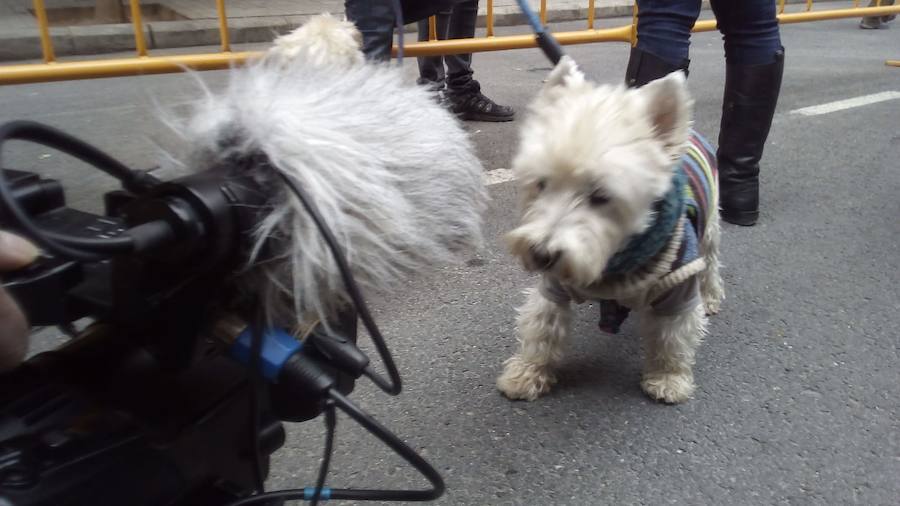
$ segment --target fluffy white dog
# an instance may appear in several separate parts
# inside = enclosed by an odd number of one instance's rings
[[[352,24],[326,15],[314,18],[293,32],[279,38],[263,57],[230,72],[226,89],[220,93],[207,92],[184,121],[171,122],[184,139],[188,154],[174,160],[176,170],[201,170],[236,161],[255,171],[278,171],[295,180],[309,194],[343,249],[362,290],[381,290],[410,274],[453,259],[481,245],[481,214],[488,198],[481,178],[484,171],[462,126],[421,87],[406,82],[398,67],[365,63],[359,45],[360,35]],[[273,187],[273,209],[256,231],[255,259],[265,245],[271,259],[248,267],[244,293],[262,294],[271,321],[286,327],[305,325],[312,318],[324,319],[350,300],[332,255],[301,203],[281,185]]]
[[[560,364],[571,318],[570,301],[598,300],[606,311],[627,308],[638,312],[646,357],[641,386],[652,398],[671,403],[686,401],[694,390],[692,368],[697,347],[706,333],[707,313],[716,313],[725,295],[719,273],[718,248],[720,238],[714,158],[710,147],[690,128],[692,105],[682,73],[676,73],[637,89],[597,85],[587,82],[572,60],[566,57],[559,63],[531,107],[531,114],[522,128],[520,149],[513,163],[524,199],[521,224],[507,235],[511,250],[529,270],[543,274],[539,286],[526,292],[528,301],[519,309],[518,326],[519,352],[507,361],[496,386],[509,398],[532,400],[547,392],[556,381],[554,370]]]

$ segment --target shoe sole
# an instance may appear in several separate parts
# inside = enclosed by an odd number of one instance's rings
[[[736,225],[747,227],[755,225],[757,223],[759,215],[758,211],[756,212],[749,212],[727,213],[723,211],[720,214],[721,219],[729,223]]]
[[[504,116],[499,116],[482,114],[474,113],[463,113],[459,115],[460,119],[467,121],[496,122],[506,122],[513,121],[516,115]]]

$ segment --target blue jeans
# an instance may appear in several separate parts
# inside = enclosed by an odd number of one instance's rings
[[[723,36],[726,59],[730,64],[749,65],[769,64],[775,62],[775,53],[782,48],[777,18],[775,0],[710,0],[711,6],[718,22],[718,28]],[[673,65],[678,66],[689,58],[689,50],[691,30],[700,13],[701,0],[637,0],[638,7],[637,48],[655,55]]]

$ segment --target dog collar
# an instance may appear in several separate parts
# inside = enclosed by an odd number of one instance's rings
[[[654,219],[653,223],[642,233],[631,237],[624,248],[615,254],[608,263],[604,271],[604,276],[625,274],[645,264],[658,254],[667,244],[680,218],[685,210],[684,187],[688,179],[680,166],[674,172],[671,189],[662,197],[654,203],[653,209]]]

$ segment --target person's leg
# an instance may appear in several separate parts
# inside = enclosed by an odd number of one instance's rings
[[[445,85],[446,74],[444,66],[444,57],[440,56],[417,57],[419,72],[418,84],[441,88]],[[436,15],[436,35],[438,40],[445,40],[448,34],[450,15],[450,10],[441,12]],[[426,18],[418,22],[418,41],[427,41],[429,37],[429,20]]]
[[[626,73],[626,82],[629,86],[638,87],[677,70],[688,71],[690,38],[691,30],[700,12],[701,0],[638,0],[637,44],[632,48]]]
[[[465,120],[486,121],[511,121],[514,117],[514,112],[512,108],[496,104],[490,99],[482,94],[479,82],[473,78],[473,71],[471,66],[472,54],[456,54],[443,57],[447,67],[447,96],[452,104],[452,110]],[[478,0],[466,0],[455,5],[451,13],[448,35],[448,39],[469,38],[474,37],[478,12]]]
[[[755,224],[759,213],[759,164],[775,111],[781,85],[784,63],[784,49],[781,44],[775,0],[736,0],[720,1],[712,0],[712,6],[725,42],[726,66],[726,79],[717,155],[720,195],[721,216],[727,222],[747,226]]]
[[[345,10],[347,18],[356,25],[357,29],[361,32],[363,39],[363,51],[367,59],[377,61],[390,61],[395,19],[394,11],[391,4],[391,0],[345,0]]]
[[[895,19],[896,15],[888,15],[884,16],[871,16],[863,17],[859,26],[863,29],[873,29],[888,28],[884,25]],[[880,0],[880,6],[889,6],[894,4],[894,0]],[[870,0],[869,7],[875,7],[879,5],[879,0]]]
[[[479,83],[473,79],[473,71],[471,67],[472,54],[454,54],[444,56],[447,68],[448,90],[451,94],[477,93],[480,89]],[[478,6],[478,0],[466,0],[454,6],[450,19],[447,39],[473,38],[475,34]]]
[[[886,15],[881,17],[881,21],[884,23],[890,23],[896,19],[896,14]],[[881,6],[892,6],[895,4],[895,0],[882,0]]]

